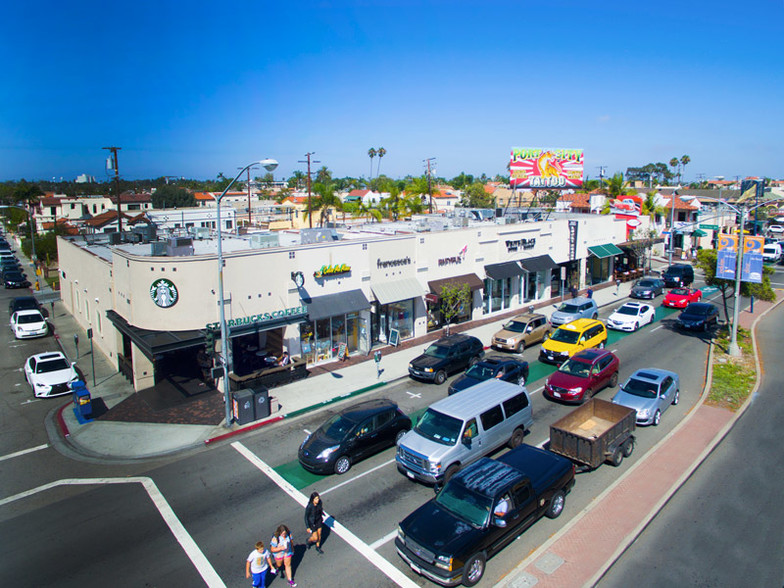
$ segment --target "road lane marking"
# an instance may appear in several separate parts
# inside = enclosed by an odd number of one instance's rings
[[[19,451],[9,454],[0,457],[0,462],[9,459],[17,457],[34,452],[47,448],[51,445],[47,444],[43,444],[38,446]]]
[[[372,550],[376,551],[380,547],[392,540],[397,536],[397,529],[373,543],[369,546]]]
[[[414,393],[407,390],[406,392],[410,397],[411,398],[421,398],[421,393]]]
[[[29,399],[25,401],[19,404],[22,406],[33,403],[40,402],[44,399]]]
[[[62,479],[0,500],[0,507],[56,487],[74,485],[101,485],[139,483],[142,485],[166,524],[206,584],[211,588],[226,588],[225,584],[180,521],[152,479],[147,477],[130,477],[126,478],[106,478]]]
[[[325,512],[325,524],[331,527],[334,532],[378,569],[399,586],[406,588],[418,588],[416,584],[389,562],[372,549],[344,526]],[[304,494],[295,488],[261,459],[239,442],[235,442],[230,445],[270,479],[304,509],[309,500]]]
[[[351,483],[375,471],[393,463],[395,463],[395,459],[391,459],[375,467],[352,478],[344,481],[338,484],[319,493],[321,495],[323,495],[333,491],[341,487]]]
[[[664,325],[659,325],[659,326],[654,328],[650,331],[653,332],[664,327]]]
[[[311,435],[313,433],[307,429],[303,429],[303,430],[307,435]]]

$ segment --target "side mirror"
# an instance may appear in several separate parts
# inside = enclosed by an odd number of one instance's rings
[[[493,520],[493,524],[498,527],[501,528],[505,528],[507,525],[506,521],[503,518],[499,517],[494,517]]]
[[[462,444],[466,446],[466,447],[470,449],[472,446],[472,441],[471,437],[466,437],[465,435],[462,439]]]

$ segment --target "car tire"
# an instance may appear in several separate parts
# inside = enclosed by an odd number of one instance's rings
[[[592,316],[593,321],[598,319],[598,313],[594,312]]]
[[[351,466],[351,462],[348,456],[342,455],[335,463],[334,468],[335,474],[340,475],[344,474],[349,471]]]
[[[618,382],[618,372],[615,372],[611,377],[609,381],[609,387],[613,388],[617,386]]]
[[[463,576],[463,585],[467,587],[471,587],[477,584],[481,580],[485,570],[486,562],[486,557],[481,553],[472,555],[465,564]]]
[[[546,511],[545,514],[548,518],[553,519],[558,518],[563,511],[565,504],[565,495],[563,491],[556,491],[551,498]]]
[[[435,384],[440,385],[441,385],[446,381],[447,377],[446,372],[442,370],[441,370],[436,373],[434,380]]]
[[[633,454],[635,444],[634,439],[631,437],[625,441],[621,447],[624,457],[629,457]]]
[[[468,367],[472,367],[478,363],[479,362],[479,358],[475,357],[472,357],[469,361]]]
[[[603,341],[599,343],[598,348],[600,349],[604,349],[606,344],[606,341]]]
[[[618,446],[615,450],[612,455],[610,459],[610,463],[615,467],[620,466],[622,462],[624,457],[624,453],[622,447]]]
[[[660,422],[661,416],[661,411],[657,409],[654,415],[653,420],[653,424],[654,426],[658,426]]]
[[[404,429],[400,429],[396,435],[395,440],[395,445],[397,445],[402,438],[408,431],[409,430]]]
[[[446,470],[442,480],[442,484],[445,485],[458,471],[460,467],[456,464],[451,464]]]
[[[520,446],[523,442],[525,434],[523,430],[519,428],[516,428],[513,433],[509,440],[508,445],[510,449],[514,449]]]
[[[548,340],[550,335],[550,334],[549,330],[545,332],[542,339],[542,343]]]
[[[525,348],[525,343],[524,341],[520,341],[517,346],[516,349],[516,353],[521,354],[524,352]]]
[[[636,322],[634,325],[634,329],[632,330],[637,331],[640,327],[639,322]]]
[[[675,394],[672,401],[672,405],[677,405],[679,401],[679,390],[676,390]]]

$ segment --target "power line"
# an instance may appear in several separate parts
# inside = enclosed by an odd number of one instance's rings
[[[308,216],[309,228],[312,228],[312,218],[311,195],[311,163],[322,163],[319,161],[311,159],[311,156],[315,154],[315,152],[309,152],[305,154],[307,159],[297,161],[300,163],[307,163],[307,183],[308,195],[307,204]]]

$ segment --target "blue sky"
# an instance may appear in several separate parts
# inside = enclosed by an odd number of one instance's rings
[[[686,154],[692,159],[684,178],[759,175],[784,178],[784,49],[784,1],[737,2],[692,0],[687,2],[473,1],[214,2],[47,0],[7,3],[0,31],[3,83],[0,93],[0,180],[74,178],[82,172],[106,179],[104,146],[120,146],[120,171],[127,180],[167,175],[204,178],[230,174],[251,161],[271,156],[281,162],[275,177],[288,177],[309,150],[338,177],[370,175],[369,147],[387,149],[380,171],[394,177],[422,174],[424,158],[437,157],[437,173],[448,178],[461,173],[505,173],[511,146],[584,148],[586,177],[598,177],[598,165],[609,173]]]

